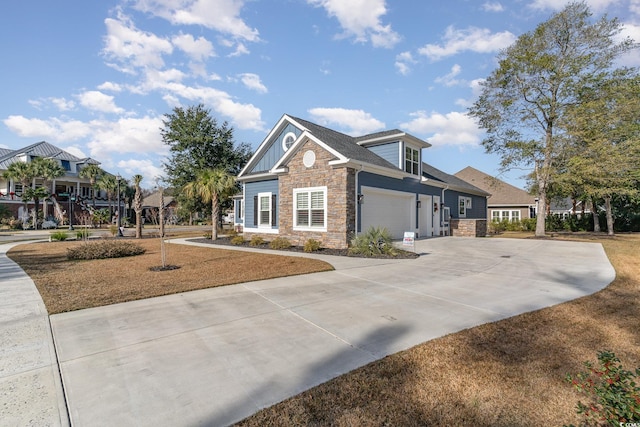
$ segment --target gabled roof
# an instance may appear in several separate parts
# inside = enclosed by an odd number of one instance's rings
[[[423,179],[426,179],[428,184],[433,184],[440,187],[448,187],[454,190],[484,196],[490,196],[490,193],[454,175],[448,174],[428,164],[423,162],[422,165]]]
[[[496,205],[527,206],[535,204],[535,197],[523,190],[476,169],[469,166],[453,175],[468,182],[492,194],[488,201],[488,206]]]
[[[45,141],[41,141],[19,149],[14,150],[6,149],[0,149],[0,170],[5,170],[13,163],[20,161],[18,157],[25,155],[37,157],[58,159],[59,160],[65,160],[77,163],[100,164],[100,162],[90,158],[81,159]]]
[[[294,120],[305,127],[308,131],[330,147],[352,161],[362,162],[395,170],[399,167],[391,163],[367,149],[361,146],[356,143],[356,138],[350,136],[333,130],[296,117],[290,117]]]
[[[157,191],[144,198],[142,204],[144,208],[159,208],[160,204],[160,191]],[[174,201],[174,197],[165,195],[163,200],[164,202],[164,207],[168,206]]]

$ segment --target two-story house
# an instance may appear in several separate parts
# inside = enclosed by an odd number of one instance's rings
[[[243,188],[242,196],[236,199],[235,222],[241,225],[246,237],[259,235],[269,240],[279,236],[287,238],[295,245],[302,245],[310,238],[320,241],[325,248],[346,248],[351,237],[372,227],[386,227],[395,238],[402,238],[404,232],[415,232],[418,237],[428,237],[448,234],[450,229],[455,236],[462,220],[467,234],[482,235],[486,233],[486,200],[489,194],[460,179],[445,173],[423,162],[423,151],[431,144],[397,129],[354,137],[285,114],[272,129],[237,177]]]
[[[92,187],[88,178],[79,177],[80,170],[87,165],[92,164],[99,165],[99,162],[91,158],[80,158],[49,143],[43,141],[22,148],[13,150],[0,148],[0,204],[5,206],[15,218],[27,218],[29,213],[24,211],[24,204],[21,197],[23,192],[22,183],[16,180],[4,178],[4,173],[12,163],[19,162],[29,163],[38,158],[51,158],[58,162],[66,172],[63,176],[57,178],[52,182],[54,206],[45,216],[59,216],[55,211],[56,203],[59,211],[71,210],[76,212],[82,208],[82,203],[90,200],[93,204],[94,191],[96,198],[96,206],[100,208],[108,206],[105,191],[99,191]],[[31,187],[39,187],[44,184],[42,178],[36,177],[31,181]],[[33,202],[29,202],[28,209],[33,209]]]

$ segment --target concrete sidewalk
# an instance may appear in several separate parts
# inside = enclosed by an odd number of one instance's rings
[[[538,240],[442,238],[418,241],[415,248],[424,255],[414,260],[372,260],[323,256],[336,267],[335,271],[240,284],[55,315],[51,319],[72,425],[215,426],[232,424],[261,409],[374,360],[455,331],[570,300],[597,291],[612,281],[616,275],[600,244]]]
[[[52,338],[48,315],[43,302],[33,282],[20,267],[5,255],[8,250],[19,243],[0,244],[0,426],[69,426],[69,421],[59,374],[57,359]]]

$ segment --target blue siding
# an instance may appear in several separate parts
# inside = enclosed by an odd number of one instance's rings
[[[445,193],[445,206],[450,206],[450,213],[452,218],[459,218],[458,203],[458,196],[471,197],[472,199],[472,209],[466,209],[466,219],[487,219],[487,201],[486,197],[479,196],[451,190],[447,190]]]
[[[284,154],[285,152],[282,145],[282,139],[287,133],[292,132],[296,135],[296,139],[303,132],[291,124],[288,124],[281,133],[276,136],[271,142],[269,147],[262,157],[252,169],[249,173],[257,173],[269,171]]]
[[[367,146],[366,148],[386,160],[395,165],[399,168],[401,168],[400,149],[400,141],[388,143],[372,146]]]
[[[254,197],[261,193],[271,192],[271,193],[276,195],[276,204],[273,208],[276,212],[276,219],[275,224],[272,225],[272,229],[278,229],[278,205],[279,201],[278,186],[278,179],[270,180],[252,182],[247,182],[245,185],[245,216],[245,220],[244,222],[245,228],[254,228]]]
[[[243,218],[241,216],[242,206],[242,199],[234,199],[234,223],[236,224],[240,224],[243,222]]]

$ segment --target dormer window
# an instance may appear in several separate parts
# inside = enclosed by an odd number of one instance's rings
[[[419,150],[406,146],[405,149],[405,172],[415,175],[419,175],[420,155]]]
[[[292,132],[287,132],[289,133],[285,134],[282,140],[282,146],[284,150],[285,151],[286,151],[292,146],[296,139],[296,135]]]

